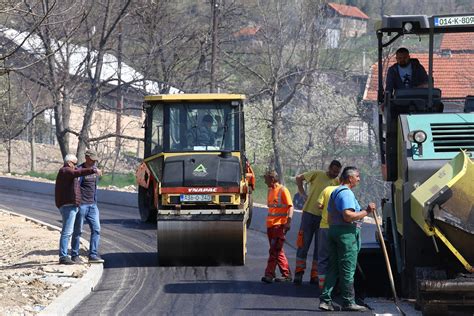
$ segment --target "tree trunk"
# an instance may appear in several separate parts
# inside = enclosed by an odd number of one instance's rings
[[[36,133],[35,124],[35,119],[32,119],[30,127],[30,132],[31,130],[30,137],[30,146],[31,162],[31,166],[30,170],[33,172],[37,171],[36,170],[36,156],[35,137]]]
[[[85,108],[83,123],[79,134],[78,139],[77,155],[79,162],[83,161],[84,154],[86,149],[89,145],[89,131],[92,121],[93,114],[98,101],[100,98],[100,89],[99,89],[103,64],[103,60],[105,52],[105,48],[98,51],[97,58],[95,66],[95,72],[93,77],[90,82],[90,90],[89,99]]]
[[[216,93],[216,81],[217,57],[218,41],[217,37],[218,25],[218,19],[219,5],[218,0],[211,0],[212,12],[212,39],[211,56],[211,60],[210,83],[210,93]]]
[[[6,147],[7,153],[7,172],[10,173],[11,173],[11,141],[10,136],[7,143],[7,149]]]
[[[70,126],[71,112],[71,103],[72,103],[69,98],[69,91],[65,86],[63,90],[62,107],[62,113],[63,121],[62,119],[63,125],[63,130],[68,130]],[[65,133],[63,137],[63,141],[67,150],[67,153],[69,153],[70,147],[70,135],[69,133]]]
[[[58,144],[60,148],[61,154],[63,158],[67,155],[69,151],[69,147],[65,136],[63,124],[62,106],[60,104],[56,103],[54,104],[56,104],[54,108],[55,126],[55,131]]]
[[[120,141],[117,147],[116,145],[116,156],[115,154],[112,170],[112,184],[114,183],[115,177],[116,168],[119,157],[121,150],[121,144]]]
[[[79,161],[82,162],[83,160],[84,154],[89,144],[89,129],[91,125],[92,119],[93,114],[96,106],[99,92],[99,90],[93,82],[92,87],[90,94],[90,98],[85,109],[84,117],[83,122],[78,138],[77,156]]]
[[[280,178],[280,183],[284,185],[285,184],[284,173],[284,166],[282,160],[280,149],[281,131],[281,118],[279,114],[274,111],[273,114],[273,121],[271,135],[272,141],[272,145],[274,156],[274,165],[275,171],[279,174]]]
[[[122,48],[123,44],[122,37],[122,25],[121,21],[118,25],[118,47],[117,62],[118,66],[117,70],[118,82],[117,107],[116,120],[116,135],[121,135],[121,126],[123,106],[123,102],[124,98],[123,99],[122,84]],[[118,156],[120,144],[120,137],[116,137],[115,141],[115,145]]]

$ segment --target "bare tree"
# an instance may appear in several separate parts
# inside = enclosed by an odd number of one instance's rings
[[[17,24],[31,28],[40,23],[33,34],[11,30],[18,34],[18,38],[28,37],[27,46],[21,52],[14,55],[15,59],[12,63],[12,71],[27,79],[32,83],[45,88],[49,93],[49,98],[54,110],[54,116],[56,135],[61,152],[64,157],[69,151],[69,138],[70,104],[80,86],[81,73],[82,69],[76,62],[71,61],[72,56],[78,57],[78,46],[72,43],[72,38],[76,33],[87,13],[82,2],[74,1],[63,2],[59,5],[48,0],[43,0],[38,3],[33,1],[23,1],[25,8],[30,14],[19,16]]]
[[[125,35],[129,41],[133,38],[134,45],[127,48],[125,53],[134,66],[142,72],[147,79],[160,83],[160,93],[169,93],[171,86],[183,91],[192,92],[202,91],[208,83],[206,65],[210,52],[209,21],[203,13],[209,11],[209,7],[201,3],[189,3],[181,1],[175,3],[167,1],[141,1],[139,4],[135,3],[131,11],[131,18],[126,21],[130,27]]]
[[[26,67],[28,61],[17,62],[16,72],[35,83],[44,87],[49,91],[53,103],[56,134],[57,139],[63,156],[69,152],[69,133],[75,134],[79,140],[76,154],[81,157],[89,143],[89,132],[92,116],[103,92],[112,78],[102,74],[105,59],[115,35],[115,31],[119,22],[125,15],[131,1],[106,1],[82,2],[72,1],[68,3],[64,2],[54,8],[50,8],[50,1],[43,0],[40,6],[28,6],[29,10],[37,13],[30,16],[23,17],[22,24],[27,25],[36,25],[39,16],[43,16],[45,12],[50,12],[36,32],[29,39],[37,45],[31,45],[28,57],[39,56],[39,60],[29,63],[34,65],[34,72],[31,67]],[[80,131],[76,132],[70,129],[70,107],[73,101],[85,104],[85,113]],[[99,16],[103,16],[102,22],[96,25]]]
[[[16,131],[19,122],[21,122],[21,118],[17,109],[14,105],[13,95],[11,82],[9,72],[4,77],[0,77],[2,79],[0,83],[0,87],[4,87],[0,91],[0,135],[2,142],[6,145],[7,157],[7,172],[11,173],[11,149],[12,151],[11,142]]]
[[[20,2],[16,1],[4,0],[0,2],[0,27],[7,27],[11,24],[15,25],[19,21],[21,16],[34,18],[36,22],[28,25],[23,25],[24,30],[21,31],[24,35],[17,45],[7,45],[0,54],[0,60],[4,60],[16,54],[36,31],[45,21],[51,13],[56,4],[55,0],[51,1],[49,9],[38,15],[31,9],[41,4],[41,0],[33,1],[26,1]],[[9,70],[3,64],[4,68],[0,68],[0,74]]]
[[[102,22],[96,26],[97,16],[91,15],[86,18],[85,23],[85,37],[88,44],[88,55],[86,59],[86,69],[88,77],[86,82],[88,93],[88,98],[85,107],[85,111],[82,126],[78,138],[78,144],[77,153],[78,157],[82,157],[86,149],[89,145],[89,131],[93,114],[100,99],[103,90],[106,86],[108,80],[103,80],[103,76],[102,72],[104,64],[104,58],[107,52],[110,48],[111,42],[114,38],[114,33],[117,28],[119,23],[127,13],[131,0],[118,1],[108,0],[103,2],[97,1],[95,6],[89,9],[93,9],[98,16],[102,16]]]
[[[258,1],[255,9],[258,14],[257,18],[260,26],[255,38],[257,44],[251,46],[252,51],[248,51],[246,57],[252,54],[252,60],[247,60],[227,55],[228,60],[243,73],[249,75],[254,79],[252,87],[257,93],[250,93],[250,100],[265,99],[269,100],[271,104],[271,116],[268,120],[268,126],[270,127],[274,167],[280,175],[284,175],[285,171],[282,159],[282,142],[285,137],[283,118],[288,106],[295,101],[296,97],[307,82],[309,78],[317,69],[317,60],[314,56],[315,52],[315,38],[314,33],[316,29],[319,12],[313,1],[299,1],[291,2],[274,0],[272,1]]]

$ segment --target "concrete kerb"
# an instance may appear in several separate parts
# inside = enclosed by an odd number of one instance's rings
[[[38,315],[66,315],[71,311],[88,295],[93,291],[94,287],[98,284],[103,272],[103,264],[91,264],[86,273],[77,283],[75,283],[49,304],[46,308],[41,311]],[[28,220],[51,229],[61,231],[61,228],[27,216],[22,215],[12,211],[2,209],[3,212],[16,216],[22,217]],[[81,237],[81,243],[82,243],[89,247],[89,242]]]

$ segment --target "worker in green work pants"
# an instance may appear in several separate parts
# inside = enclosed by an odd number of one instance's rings
[[[320,297],[320,302],[319,309],[327,311],[333,311],[334,307],[332,303],[331,294],[338,278],[343,302],[342,309],[346,311],[364,311],[368,308],[355,304],[354,281],[354,274],[356,269],[358,253],[360,249],[360,232],[361,220],[366,216],[375,210],[375,204],[370,202],[366,210],[362,210],[352,191],[360,182],[360,175],[357,167],[346,167],[343,171],[341,178],[342,184],[334,190],[328,203],[328,208],[329,230],[328,234],[329,262],[329,268],[322,293]]]

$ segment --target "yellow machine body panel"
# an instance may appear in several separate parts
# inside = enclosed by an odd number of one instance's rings
[[[206,94],[175,94],[157,95],[153,95],[147,96],[143,99],[147,102],[160,101],[168,102],[191,101],[201,102],[202,101],[223,101],[240,100],[242,101],[246,99],[245,95],[239,94],[220,94],[222,93],[214,94]]]
[[[439,197],[449,189],[455,194],[457,198],[451,197],[445,202],[450,204],[457,203],[456,208],[462,211],[457,213],[461,221],[468,221],[470,213],[466,211],[472,209],[474,198],[474,165],[465,152],[460,152],[457,156],[450,161],[412,192],[411,197],[411,215],[414,220],[423,230],[426,234],[430,236],[434,234],[429,228],[427,222],[429,219],[429,209],[432,208],[436,201],[434,198]]]
[[[474,259],[474,217],[474,164],[466,152],[462,151],[411,193],[411,216],[427,236],[435,236],[440,239],[465,268],[468,272],[473,272],[471,263]]]

